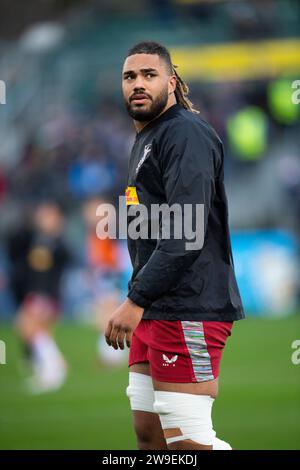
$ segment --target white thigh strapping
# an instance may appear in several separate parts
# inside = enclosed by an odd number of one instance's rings
[[[153,405],[154,401],[154,392],[152,380],[150,376],[144,374],[133,372],[129,372],[129,385],[126,390],[126,394],[130,400],[131,410],[151,412],[154,413]]]
[[[209,446],[213,445],[213,442],[216,435],[215,431],[213,430],[211,414],[214,399],[207,395],[199,395],[173,392],[155,391],[154,411],[159,414],[161,423],[163,429],[175,429],[179,428],[182,434],[178,436],[166,439],[168,444],[178,441],[190,439],[200,444]]]

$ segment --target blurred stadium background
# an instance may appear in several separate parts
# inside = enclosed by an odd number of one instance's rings
[[[123,108],[120,83],[123,59],[130,46],[142,39],[157,40],[169,47],[179,72],[190,85],[192,100],[218,132],[226,145],[226,179],[236,272],[248,319],[236,324],[222,363],[220,396],[215,405],[214,417],[218,433],[238,449],[300,449],[300,365],[292,362],[292,342],[300,338],[300,286],[299,263],[300,213],[300,105],[292,102],[293,82],[300,78],[300,5],[296,0],[203,1],[199,0],[141,0],[135,3],[116,0],[31,0],[27,2],[0,0],[0,78],[6,85],[6,101],[0,108],[0,338],[6,344],[6,364],[0,364],[0,449],[135,449],[135,442],[125,390],[127,383],[126,357],[119,365],[99,360],[98,332],[100,320],[94,317],[125,297],[130,268],[125,241],[100,245],[95,238],[95,221],[91,215],[93,203],[105,200],[115,203],[124,192],[129,153],[134,137],[134,129]],[[25,387],[27,371],[23,364],[21,346],[15,332],[14,320],[18,306],[18,291],[26,281],[21,275],[17,282],[18,259],[29,256],[18,237],[27,229],[38,204],[44,201],[55,201],[63,211],[64,225],[61,235],[68,254],[58,286],[63,314],[56,328],[55,336],[68,364],[67,380],[58,391],[32,395]],[[48,269],[43,256],[30,258],[40,271]]]

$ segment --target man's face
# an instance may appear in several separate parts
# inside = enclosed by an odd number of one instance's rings
[[[155,118],[163,111],[167,104],[169,95],[174,92],[176,84],[176,78],[168,73],[166,64],[158,55],[148,54],[136,54],[127,57],[124,63],[122,79],[122,89],[126,107],[129,114],[134,120],[141,122],[148,122]]]

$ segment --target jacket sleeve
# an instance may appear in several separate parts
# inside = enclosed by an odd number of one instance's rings
[[[162,172],[162,179],[164,187],[166,202],[169,207],[175,204],[179,205],[183,214],[185,204],[190,204],[192,209],[192,215],[189,221],[194,231],[196,227],[196,204],[204,204],[204,236],[206,232],[208,217],[214,192],[215,167],[214,158],[215,154],[211,139],[206,136],[200,126],[194,123],[186,123],[184,127],[176,125],[171,129],[157,142],[158,156]],[[187,244],[191,242],[190,235],[186,236],[185,231],[182,224],[182,236],[179,240],[175,238],[172,229],[175,219],[171,217],[171,224],[170,239],[165,239],[160,236],[155,249],[148,261],[138,273],[132,283],[127,296],[136,304],[144,308],[148,307],[177,283],[186,270],[192,265],[199,255],[203,245],[194,249],[187,249]]]

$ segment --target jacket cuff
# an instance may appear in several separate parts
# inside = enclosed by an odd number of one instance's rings
[[[143,308],[148,308],[151,304],[153,302],[147,299],[141,295],[137,293],[135,289],[133,289],[128,293],[127,297],[133,302],[137,305]]]

